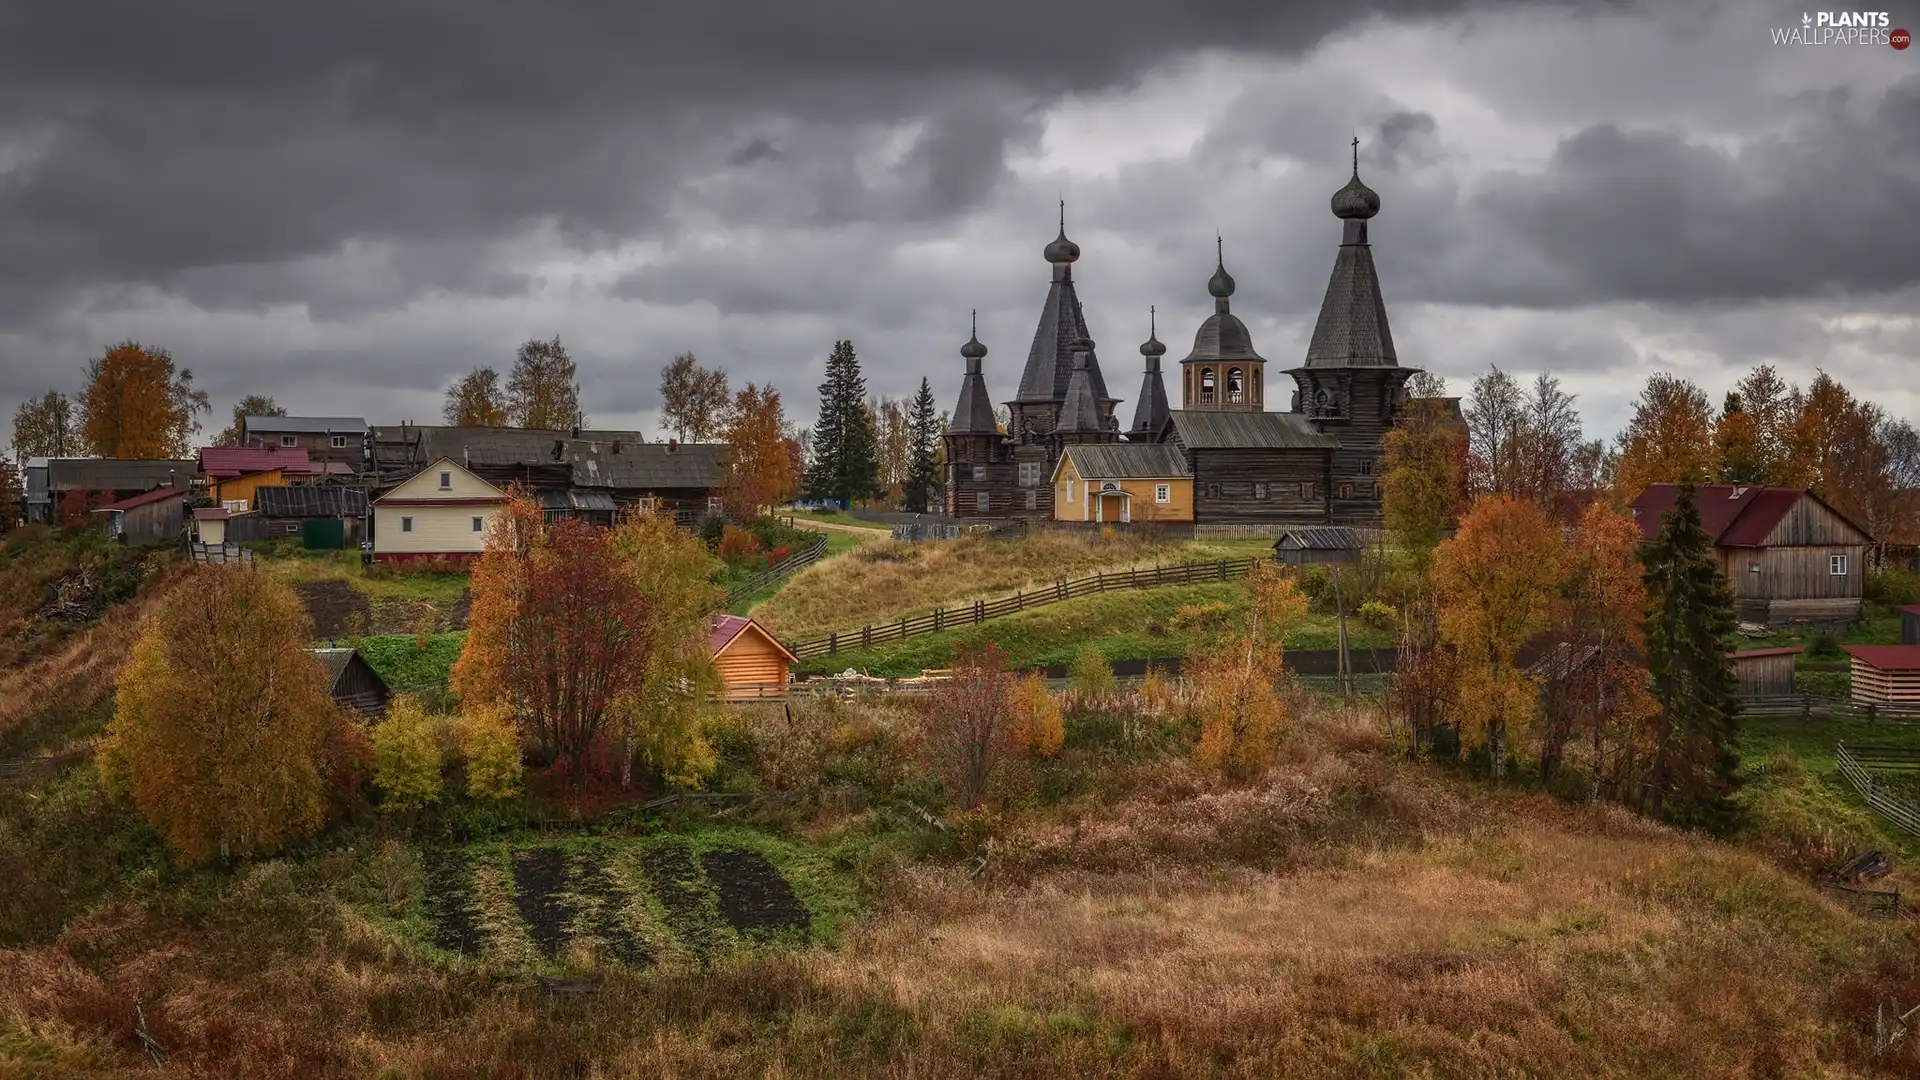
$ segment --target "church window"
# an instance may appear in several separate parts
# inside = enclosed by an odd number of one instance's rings
[[[1316,486],[1314,482],[1302,482],[1300,485],[1300,497],[1302,501],[1312,501],[1316,498],[1315,491]]]
[[[1228,403],[1239,404],[1245,400],[1242,369],[1238,367],[1228,368],[1226,379]]]
[[[1341,483],[1338,488],[1338,497],[1341,499],[1349,499],[1353,497],[1353,484],[1349,483]]]
[[[1019,467],[1019,484],[1023,487],[1034,487],[1041,484],[1044,463],[1038,462],[1020,462]]]
[[[1256,482],[1253,486],[1253,494],[1256,499],[1264,500],[1269,497],[1269,484],[1265,482]]]
[[[1365,476],[1373,476],[1374,461],[1370,460],[1363,460],[1360,464],[1360,475]]]
[[[1201,387],[1200,404],[1212,404],[1215,399],[1215,373],[1213,368],[1202,368],[1200,378]]]
[[[1028,489],[1025,494],[1025,508],[1030,511],[1038,509],[1038,491],[1033,489]]]
[[[985,482],[987,479],[987,469],[985,465],[976,463],[972,468],[972,480],[975,482]]]
[[[988,511],[990,506],[989,497],[989,493],[985,491],[977,492],[976,505],[979,512],[984,513]]]
[[[1207,483],[1204,487],[1205,494],[1210,498],[1221,498],[1221,484],[1217,483]]]

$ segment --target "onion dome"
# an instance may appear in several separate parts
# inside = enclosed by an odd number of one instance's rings
[[[1144,357],[1155,358],[1162,356],[1167,352],[1167,347],[1157,339],[1157,327],[1152,320],[1154,313],[1150,307],[1150,335],[1148,340],[1139,347],[1139,351]]]
[[[975,318],[975,325],[968,341],[960,348],[960,355],[967,360],[981,360],[989,353],[987,347],[977,339],[977,312]]]
[[[1368,220],[1379,213],[1381,205],[1379,196],[1359,179],[1357,172],[1357,154],[1358,140],[1356,136],[1353,143],[1354,149],[1353,175],[1349,182],[1333,195],[1331,202],[1332,211],[1335,216],[1344,220]]]
[[[1217,237],[1217,266],[1215,274],[1210,278],[1207,287],[1209,294],[1217,300],[1225,300],[1233,295],[1236,286],[1234,280],[1224,268],[1221,238]]]
[[[1060,231],[1056,238],[1045,247],[1043,254],[1046,261],[1055,265],[1067,265],[1076,261],[1080,256],[1080,247],[1066,237],[1064,231],[1064,201],[1061,201],[1061,210]]]

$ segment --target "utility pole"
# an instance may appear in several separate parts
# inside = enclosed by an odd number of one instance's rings
[[[1353,690],[1348,645],[1347,627],[1340,581],[1341,576],[1339,566],[1334,566],[1333,573],[1338,624],[1338,655],[1337,660],[1338,682],[1343,696],[1352,698]]]

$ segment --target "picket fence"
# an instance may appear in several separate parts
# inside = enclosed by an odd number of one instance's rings
[[[1246,576],[1262,560],[1248,558],[1102,573],[992,600],[984,600],[954,609],[940,609],[887,624],[875,625],[787,644],[788,649],[798,660],[828,655],[975,624],[1086,595],[1119,590],[1143,589],[1231,580]]]
[[[813,539],[804,547],[791,553],[783,560],[752,578],[729,589],[727,606],[731,608],[748,599],[774,583],[816,562],[826,554],[828,547],[828,537],[823,533],[813,533]]]
[[[1843,742],[1836,742],[1835,759],[1840,772],[1872,808],[1910,833],[1920,836],[1920,808],[1914,802],[1887,789],[1874,774],[1878,772],[1903,772],[1920,771],[1920,749],[1884,746],[1848,746]]]

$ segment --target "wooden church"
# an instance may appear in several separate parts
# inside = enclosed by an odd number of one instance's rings
[[[1129,427],[1121,430],[1071,276],[1081,249],[1061,232],[1042,252],[1053,278],[1010,412],[1010,431],[998,426],[982,364],[989,351],[975,333],[960,351],[967,365],[948,432],[948,514],[958,517],[1022,517],[1095,521],[1088,507],[1066,501],[1075,483],[1131,497],[1101,501],[1100,520],[1134,520],[1133,506],[1158,510],[1154,520],[1188,520],[1195,524],[1377,526],[1382,516],[1379,485],[1386,434],[1407,402],[1406,383],[1418,370],[1399,365],[1369,244],[1369,222],[1380,210],[1380,198],[1359,179],[1356,139],[1352,176],[1330,203],[1343,231],[1329,283],[1303,363],[1281,372],[1292,380],[1287,410],[1268,410],[1269,374],[1245,324],[1230,309],[1235,287],[1221,251],[1207,288],[1216,310],[1196,331],[1192,350],[1179,363],[1179,406],[1171,408],[1160,365],[1167,349],[1154,332],[1139,350],[1144,360],[1142,386]],[[1154,492],[1192,492],[1179,509],[1133,496],[1125,480],[1151,479]],[[1099,454],[1073,455],[1062,470],[1069,447],[1100,446]],[[1087,475],[1093,462],[1112,477]]]

